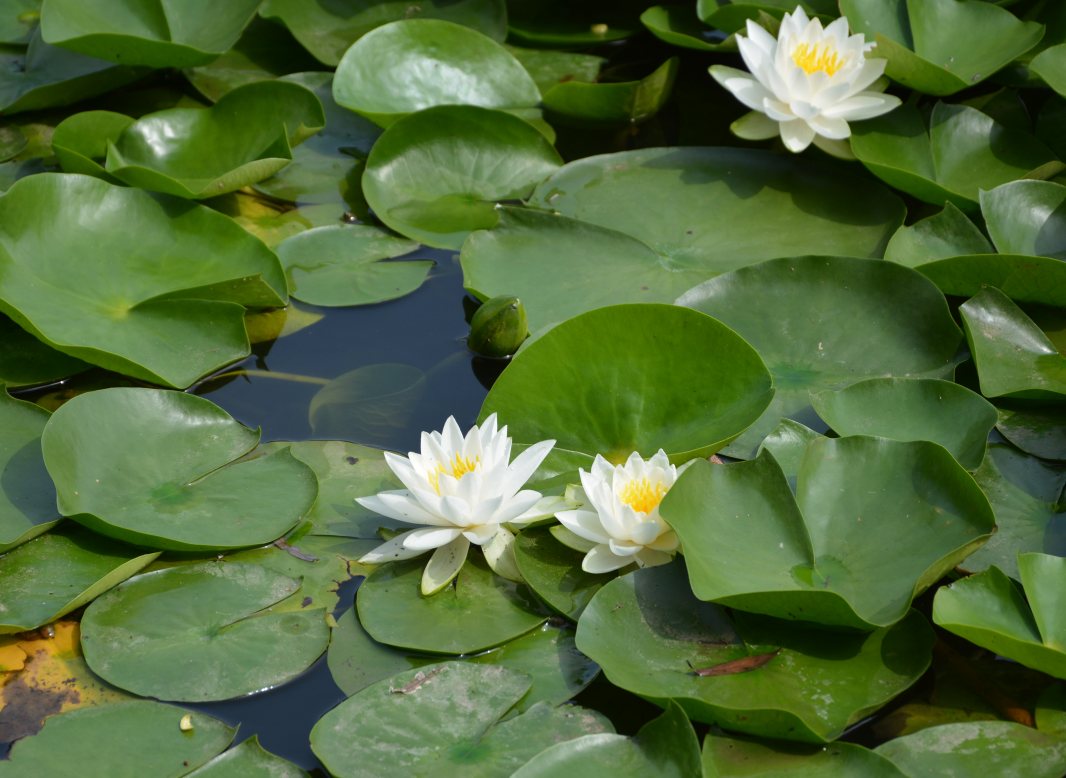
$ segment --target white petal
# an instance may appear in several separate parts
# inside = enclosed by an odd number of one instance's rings
[[[482,547],[485,558],[492,570],[501,577],[517,582],[524,582],[524,578],[519,570],[514,552],[514,544],[515,536],[505,528],[501,527],[491,541]]]
[[[426,550],[410,549],[404,547],[404,543],[409,536],[423,530],[412,530],[395,537],[366,554],[357,561],[361,564],[370,564],[377,565],[414,558],[427,552]]]
[[[613,539],[609,543],[609,547],[612,553],[618,556],[633,556],[645,547],[640,544],[636,544],[630,541],[621,541]]]
[[[487,500],[483,500],[474,507],[471,516],[471,525],[487,523],[499,510],[504,502],[502,495]]]
[[[847,121],[857,121],[876,117],[889,112],[901,104],[901,100],[895,96],[872,92],[861,92],[822,111],[822,115],[829,118],[838,118]]]
[[[849,96],[854,95],[865,89],[882,76],[888,61],[887,59],[877,58],[865,60],[860,73],[851,80],[851,84],[849,89],[845,96]]]
[[[674,552],[679,546],[679,540],[675,532],[671,531],[662,533],[654,542],[645,545],[649,548],[665,552]]]
[[[468,503],[455,496],[442,496],[440,504],[442,516],[454,525],[461,527],[466,527],[470,525],[473,511]]]
[[[455,577],[462,568],[469,550],[469,543],[464,537],[460,536],[450,543],[437,549],[431,558],[424,571],[421,584],[421,588],[423,596],[430,596],[444,589]]]
[[[556,517],[565,527],[575,534],[587,540],[597,543],[605,544],[610,541],[610,536],[603,528],[596,513],[585,510],[574,510],[557,513]]]
[[[384,516],[408,523],[441,526],[446,526],[448,522],[442,517],[431,514],[407,491],[397,491],[395,492],[384,492],[374,496],[360,498],[356,498],[356,502],[369,510]]]
[[[842,17],[835,20],[826,27],[824,33],[826,37],[834,37],[836,41],[846,41],[849,36],[849,24],[846,17]]]
[[[494,513],[492,519],[498,523],[506,523],[514,520],[528,511],[541,499],[542,495],[538,492],[531,490],[524,490],[513,497]]]
[[[459,480],[455,496],[464,501],[473,509],[480,501],[483,481],[481,475],[476,472],[469,472],[464,474]]]
[[[384,452],[384,458],[392,471],[408,490],[421,489],[427,489],[430,485],[424,472],[417,471],[412,465],[412,461],[406,458],[390,452]]]
[[[633,557],[623,557],[615,555],[607,545],[598,545],[585,556],[582,563],[582,569],[587,573],[600,574],[610,572],[624,567],[633,562]]]
[[[442,431],[442,447],[446,452],[448,460],[452,460],[463,451],[464,437],[453,415],[449,416]]]
[[[763,101],[763,109],[770,119],[783,123],[795,121],[797,117],[792,112],[790,107],[785,103],[769,98]]]
[[[842,119],[828,117],[823,115],[807,119],[808,123],[818,135],[835,140],[840,140],[850,137],[851,133],[848,123]]]
[[[667,553],[649,548],[644,548],[635,558],[638,564],[642,567],[653,567],[669,563],[673,558],[672,554]]]
[[[746,140],[757,141],[769,139],[779,136],[779,129],[778,122],[771,119],[762,112],[753,110],[741,117],[730,125],[731,132],[738,137]]]
[[[638,545],[643,546],[653,543],[662,534],[663,528],[657,521],[649,520],[641,523],[631,529],[630,534],[631,540]]]
[[[573,504],[562,495],[541,497],[531,508],[530,508],[519,516],[508,521],[512,524],[522,524],[553,517],[559,512],[571,508]]]
[[[817,133],[812,144],[820,149],[830,155],[842,159],[852,161],[857,159],[851,147],[850,140],[846,139],[838,140],[833,140],[825,137]]]
[[[462,532],[463,536],[471,543],[478,545],[482,545],[492,540],[500,529],[499,525],[495,523],[485,524],[472,526]]]
[[[766,29],[749,19],[746,24],[747,37],[768,54],[772,56],[776,50],[777,45],[777,41]]]
[[[757,77],[772,65],[771,53],[753,42],[748,38],[741,36],[737,36],[736,41],[739,51],[745,64],[753,76]]]
[[[595,476],[598,480],[610,482],[616,467],[598,453],[591,468],[591,474]]]
[[[819,109],[807,102],[797,100],[790,103],[789,107],[793,114],[797,117],[808,121],[819,115]]]
[[[530,478],[550,452],[556,441],[552,440],[539,442],[529,447],[512,462],[507,470],[506,484],[502,491],[505,500],[510,499]]]
[[[807,148],[814,139],[815,132],[806,122],[800,119],[780,123],[782,140],[787,149],[795,153],[801,152]]]
[[[462,533],[459,528],[432,528],[417,530],[405,534],[404,548],[421,553],[433,549],[438,548],[451,542]]]
[[[764,99],[773,97],[770,91],[751,75],[732,68],[716,65],[711,68],[711,73],[722,86],[731,92],[738,100],[749,108],[761,111]]]
[[[813,97],[813,92],[809,78],[806,72],[798,66],[793,66],[787,74],[786,82],[788,90],[789,98],[788,102],[799,101],[803,102],[808,101]]]
[[[836,103],[845,98],[851,89],[851,85],[845,81],[831,85],[817,93],[812,100],[812,104],[821,110]]]

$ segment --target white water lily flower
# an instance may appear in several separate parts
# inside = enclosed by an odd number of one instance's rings
[[[413,558],[435,549],[423,575],[422,590],[426,596],[441,590],[453,579],[463,565],[471,543],[484,547],[486,559],[498,574],[521,581],[513,560],[513,535],[501,524],[525,517],[541,499],[541,493],[530,490],[519,491],[552,449],[555,440],[536,443],[509,463],[512,443],[505,427],[498,431],[495,413],[479,427],[474,425],[464,437],[453,416],[449,417],[442,432],[421,433],[421,453],[410,452],[408,459],[387,451],[384,456],[389,466],[407,489],[380,493],[374,496],[355,499],[360,505],[381,515],[424,528],[404,532],[361,558],[360,563],[376,564]]]
[[[659,515],[659,504],[681,473],[691,465],[691,461],[678,468],[670,464],[667,456],[662,449],[647,462],[636,452],[632,453],[624,465],[613,466],[601,456],[597,456],[590,472],[579,470],[584,494],[575,496],[584,502],[585,508],[557,513],[557,517],[564,526],[587,543],[582,569],[591,573],[603,573],[622,568],[634,562],[640,567],[661,565],[670,561],[678,549],[679,541],[673,530]]]
[[[780,135],[785,146],[792,152],[801,152],[812,143],[837,156],[852,156],[846,140],[852,135],[848,122],[872,118],[889,112],[902,103],[898,97],[882,94],[888,82],[882,78],[887,59],[864,57],[868,47],[862,34],[850,35],[847,17],[841,17],[824,29],[819,19],[809,20],[801,6],[792,14],[785,14],[776,40],[762,27],[750,20],[747,24],[747,37],[736,35],[740,52],[751,73],[723,66],[712,66],[711,73],[719,83],[753,111],[735,122],[732,128],[735,134],[748,140],[764,140]]]

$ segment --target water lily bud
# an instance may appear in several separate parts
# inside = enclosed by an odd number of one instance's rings
[[[590,30],[594,35],[604,36],[608,33],[609,29],[607,24],[600,23],[591,25]]]
[[[510,295],[501,295],[488,300],[475,312],[471,322],[471,330],[468,340],[469,347],[477,353],[491,357],[502,357],[515,353],[527,336],[527,316],[524,306],[517,297]]]

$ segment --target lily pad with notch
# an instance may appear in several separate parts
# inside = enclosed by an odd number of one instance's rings
[[[257,734],[229,749],[202,766],[188,774],[189,778],[310,778],[306,772],[289,762],[264,750],[259,744]]]
[[[309,512],[318,494],[314,472],[285,448],[248,462],[234,462],[256,446],[260,434],[243,426],[211,402],[189,394],[161,390],[111,388],[83,394],[67,402],[51,418],[41,440],[47,470],[56,484],[60,512],[104,535],[149,548],[196,552],[223,550],[260,545],[281,537]]]
[[[586,128],[606,128],[629,127],[645,122],[655,116],[670,97],[680,64],[679,57],[672,57],[648,76],[637,81],[607,83],[584,83],[573,80],[558,84],[545,94],[543,99],[547,118],[551,123]]]
[[[0,386],[0,554],[5,553],[53,528],[62,519],[56,508],[55,488],[45,466],[41,453],[41,435],[51,414],[35,404],[12,398],[4,388]]]
[[[761,442],[756,453],[756,458],[765,450],[769,451],[780,466],[793,493],[796,492],[799,471],[803,456],[809,443],[820,435],[804,425],[786,418],[782,418],[777,428]]]
[[[595,83],[599,77],[601,68],[607,61],[602,57],[580,53],[523,48],[515,46],[507,45],[505,47],[523,66],[534,80],[543,95],[558,84],[574,81],[582,83]]]
[[[724,37],[701,20],[696,10],[690,7],[671,5],[649,7],[640,17],[642,24],[655,36],[667,43],[684,48],[702,51],[738,51],[734,36]]]
[[[999,418],[996,428],[998,432],[1012,444],[1027,453],[1043,459],[1058,462],[1066,462],[1066,409],[1057,403],[1051,403],[1036,405],[1025,401],[1010,403],[1001,401],[998,408]]]
[[[704,739],[702,757],[707,778],[749,778],[762,775],[772,775],[776,778],[891,778],[907,778],[889,759],[859,745],[845,742],[836,742],[830,747],[776,740],[766,740],[729,735],[714,727]]]
[[[667,565],[642,569],[610,582],[597,593],[579,621],[577,647],[600,664],[607,678],[615,685],[664,707],[670,698],[679,703],[692,720],[716,724],[731,731],[763,737],[823,744],[840,736],[847,727],[873,713],[915,683],[930,665],[934,632],[916,610],[891,627],[864,634],[830,633],[791,622],[734,610],[733,622],[721,606],[697,600],[691,591],[682,558]],[[760,668],[703,678],[694,671],[776,651],[777,655]]]
[[[212,561],[139,575],[92,602],[82,618],[82,645],[89,667],[108,682],[139,695],[166,700],[206,702],[231,698],[280,684],[307,669],[327,648],[329,637],[324,608],[297,613],[273,613],[268,609],[300,588],[300,581],[256,564]]]
[[[93,176],[115,185],[125,185],[121,180],[113,176],[104,169],[109,143],[115,142],[135,120],[123,114],[107,111],[87,111],[75,114],[59,124],[52,136],[52,148],[58,161],[64,172]]]
[[[684,548],[693,592],[697,598],[746,611],[841,628],[869,630],[891,626],[907,616],[911,601],[987,541],[996,528],[993,510],[973,479],[942,446],[926,441],[903,442],[863,436],[815,439],[808,446],[801,460],[795,497],[777,461],[766,452],[754,460],[726,465],[696,462],[662,500],[659,514],[677,533]]]

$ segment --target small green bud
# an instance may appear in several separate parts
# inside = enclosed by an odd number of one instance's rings
[[[471,320],[471,331],[467,342],[470,349],[485,356],[498,358],[513,354],[527,337],[528,326],[526,312],[524,306],[518,298],[512,295],[502,295],[490,299],[477,309]]]

